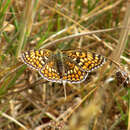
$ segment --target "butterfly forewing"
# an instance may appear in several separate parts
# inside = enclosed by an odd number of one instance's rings
[[[64,55],[72,61],[73,61],[74,64],[78,66],[81,70],[86,72],[90,72],[99,67],[104,63],[105,59],[104,57],[95,53],[90,52],[83,50],[71,50],[69,51],[61,51],[63,52],[63,56]]]
[[[32,50],[22,53],[21,57],[22,61],[30,67],[34,69],[38,70],[42,69],[45,64],[46,64],[48,60],[50,60],[52,56],[52,52],[51,51],[46,49],[41,49],[43,50]]]

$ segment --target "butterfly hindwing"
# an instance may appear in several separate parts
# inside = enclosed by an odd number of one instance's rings
[[[83,71],[72,61],[67,58],[63,58],[63,62],[64,66],[63,69],[63,73],[62,80],[70,83],[79,83],[85,80],[88,74],[88,73]]]
[[[43,68],[39,71],[41,76],[45,79],[49,81],[56,82],[62,83],[60,82],[62,82],[60,73],[59,73],[54,59],[53,59],[49,61],[48,61]]]

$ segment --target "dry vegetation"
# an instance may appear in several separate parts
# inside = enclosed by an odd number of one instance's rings
[[[130,62],[130,58],[129,60],[130,53],[128,41],[130,44],[130,35],[128,27],[130,27],[130,1],[124,0],[61,0],[1,0],[0,3],[0,129],[5,130],[14,130],[29,129],[42,130],[40,129],[49,130],[53,129],[68,130],[130,130],[130,92],[128,74],[129,76]],[[66,90],[67,97],[65,101],[65,96],[63,84],[49,82],[41,78],[37,72],[26,67],[18,58],[22,52],[32,49],[38,49],[41,48],[47,48],[53,51],[57,49],[64,50],[80,48],[83,48],[103,55],[109,59],[103,67],[89,74],[88,78],[82,84],[66,84]],[[78,35],[85,32],[92,32],[91,34],[80,36]],[[116,80],[116,71],[119,71],[117,76]],[[104,30],[110,28],[112,30]],[[60,39],[64,37],[67,39]]]

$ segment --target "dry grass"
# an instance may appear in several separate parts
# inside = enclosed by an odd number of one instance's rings
[[[38,130],[42,129],[49,130],[53,129],[78,130],[87,130],[91,129],[96,130],[126,130],[126,129],[130,130],[130,109],[130,93],[129,82],[126,89],[126,80],[129,76],[130,62],[129,58],[130,54],[129,50],[130,46],[129,42],[130,40],[129,36],[130,18],[129,13],[130,3],[123,0],[83,0],[70,1],[64,0],[60,1],[56,0],[31,0],[24,1],[10,0],[2,0],[0,3],[0,36],[1,34],[0,43],[0,129],[6,130],[11,129],[33,129]],[[105,65],[99,69],[89,74],[88,78],[82,84],[66,84],[67,99],[64,98],[64,89],[63,84],[52,83],[40,78],[38,73],[28,68],[20,62],[19,55],[23,52],[32,49],[38,49],[40,48],[47,48],[53,51],[57,49],[65,50],[69,49],[84,48],[98,53],[103,55],[109,59]],[[118,80],[116,80],[116,71],[120,71],[125,77],[118,76]]]

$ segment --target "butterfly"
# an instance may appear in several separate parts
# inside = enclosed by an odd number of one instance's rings
[[[38,71],[41,76],[45,79],[52,82],[65,83],[63,82],[74,83],[80,83],[84,81],[88,75],[88,73],[98,68],[104,64],[105,62],[105,58],[101,55],[91,52],[82,49],[70,50],[58,50],[54,52],[50,50],[46,49],[41,49],[37,50],[32,50],[25,52],[21,54],[21,58],[24,63],[28,65],[27,66],[32,68]]]

